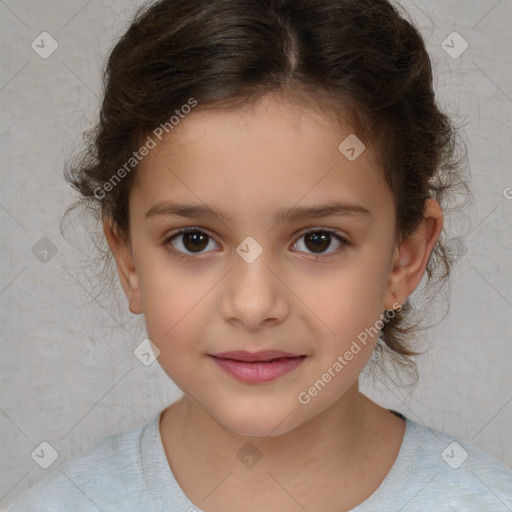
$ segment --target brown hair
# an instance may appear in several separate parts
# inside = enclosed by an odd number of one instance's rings
[[[148,135],[193,99],[201,107],[231,108],[251,102],[272,91],[283,92],[320,106],[329,115],[340,111],[362,142],[374,149],[395,201],[397,232],[402,239],[412,233],[422,219],[426,200],[433,196],[442,206],[446,193],[458,184],[468,190],[462,176],[464,157],[456,154],[460,146],[454,124],[439,108],[434,97],[431,62],[422,37],[411,21],[387,0],[162,0],[141,7],[129,28],[112,50],[104,75],[105,88],[99,123],[87,134],[88,148],[67,166],[65,177],[82,196],[78,203],[93,209],[98,221],[107,216],[113,219],[118,235],[129,238],[128,196],[136,171],[136,165],[111,187],[112,178],[130,159]],[[411,349],[411,335],[420,326],[411,319],[412,309],[408,299],[402,308],[384,322],[376,352],[385,352],[404,367],[416,369],[410,357],[419,353]],[[443,242],[443,232],[430,257],[427,268],[427,284],[446,281],[453,261]]]

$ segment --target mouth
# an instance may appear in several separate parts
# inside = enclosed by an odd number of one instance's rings
[[[222,370],[229,375],[240,381],[248,383],[260,383],[272,381],[287,374],[299,366],[307,356],[271,350],[253,353],[242,351],[227,352],[209,355]]]
[[[283,358],[289,358],[302,357],[301,355],[274,350],[266,350],[262,351],[252,353],[245,351],[235,351],[210,354],[213,357],[224,359],[228,359],[245,362],[268,362]]]

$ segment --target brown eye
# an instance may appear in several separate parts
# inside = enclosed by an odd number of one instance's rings
[[[208,245],[207,242],[208,237],[200,233],[185,233],[183,236],[183,244],[185,248],[189,251],[194,252],[203,250]]]
[[[329,254],[336,251],[340,247],[349,244],[340,236],[331,230],[319,229],[312,230],[300,236],[304,241],[305,252],[309,251],[314,254]],[[337,242],[338,246],[335,246],[333,250],[327,251],[332,245],[333,239]]]
[[[191,229],[189,230],[182,230],[169,237],[165,243],[166,245],[170,245],[177,251],[186,254],[202,253],[213,240],[211,240],[210,236],[203,232],[195,229]]]

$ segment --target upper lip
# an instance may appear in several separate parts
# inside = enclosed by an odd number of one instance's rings
[[[225,359],[232,359],[240,361],[250,362],[259,361],[268,361],[273,359],[289,357],[301,357],[301,355],[274,350],[266,350],[262,351],[252,353],[245,351],[234,351],[211,354],[212,356]]]

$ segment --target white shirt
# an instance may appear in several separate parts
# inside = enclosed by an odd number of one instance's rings
[[[177,483],[167,460],[159,430],[160,411],[149,423],[124,432],[110,435],[81,455],[64,463],[46,478],[24,492],[19,499],[8,508],[7,512],[203,512],[190,501]],[[393,411],[406,420],[406,429],[399,453],[389,473],[376,491],[367,499],[352,510],[356,512],[441,512],[454,511],[502,512],[512,510],[512,471],[500,462],[473,445],[431,428],[419,424]]]

